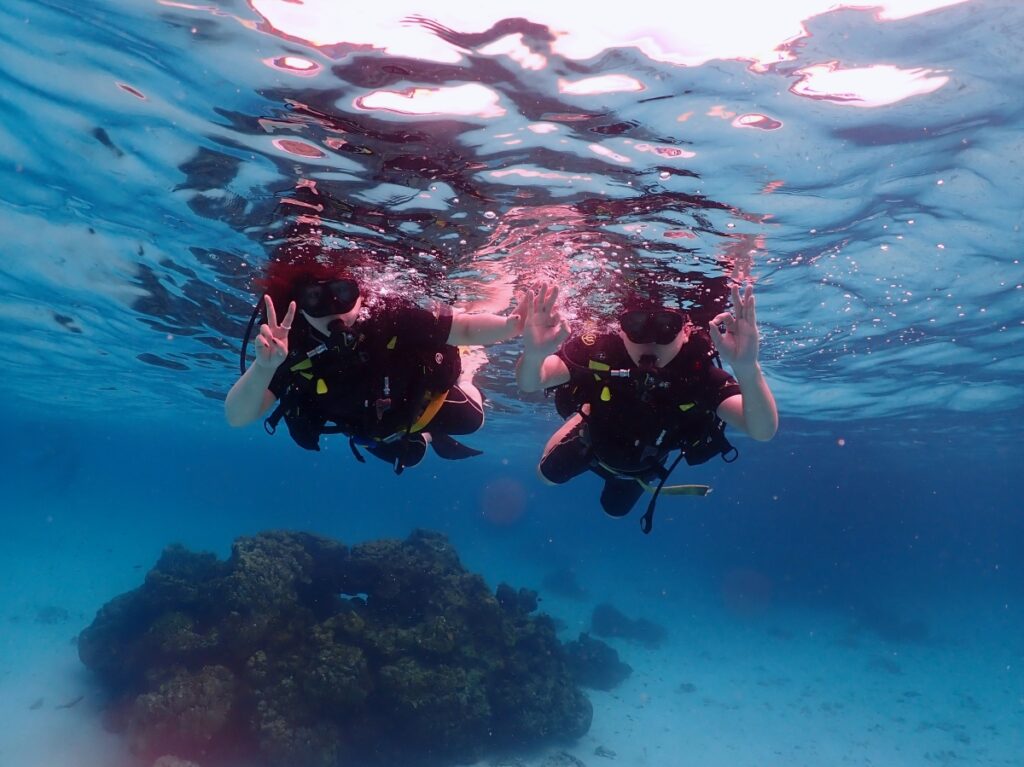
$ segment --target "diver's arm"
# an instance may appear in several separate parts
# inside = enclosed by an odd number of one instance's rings
[[[285,316],[279,324],[272,299],[267,295],[263,298],[268,322],[261,325],[259,333],[254,340],[256,356],[254,362],[233,385],[225,400],[225,416],[231,426],[244,426],[258,419],[276,398],[268,387],[278,367],[288,357],[288,337],[296,311],[296,302],[290,302]]]
[[[555,354],[545,356],[533,353],[528,348],[518,359],[516,369],[516,379],[521,392],[533,392],[566,383],[570,380],[570,372],[564,361]]]
[[[729,365],[741,389],[741,394],[730,397],[720,404],[717,411],[720,418],[728,424],[740,429],[756,440],[765,441],[772,439],[778,429],[778,415],[776,403],[759,365],[759,332],[757,324],[753,287],[748,284],[742,295],[737,285],[732,288],[732,303],[735,314],[727,312],[721,313],[712,320],[709,330],[712,340],[720,355]]]
[[[268,388],[275,371],[275,367],[269,367],[254,363],[246,371],[233,385],[225,400],[225,415],[229,424],[235,428],[247,425],[258,419],[277,398]]]
[[[522,332],[523,319],[518,311],[506,316],[489,313],[460,313],[453,316],[451,329],[447,341],[449,345],[459,346],[488,345],[514,338]]]
[[[759,365],[755,362],[750,367],[733,365],[733,371],[742,393],[728,398],[719,405],[717,412],[719,417],[729,425],[742,430],[754,439],[760,441],[767,441],[773,438],[778,428],[778,415],[776,403]]]

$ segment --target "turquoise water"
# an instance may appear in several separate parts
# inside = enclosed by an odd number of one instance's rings
[[[344,9],[326,2],[6,2],[0,10],[0,208],[3,345],[0,574],[0,765],[130,765],[139,763],[103,724],[103,697],[71,642],[110,598],[136,587],[170,542],[227,555],[234,538],[276,528],[306,530],[353,543],[428,528],[448,534],[467,567],[488,579],[537,589],[566,641],[589,629],[592,608],[603,601],[666,626],[668,639],[660,648],[608,639],[635,672],[614,692],[589,691],[595,719],[585,738],[518,759],[541,766],[565,752],[583,762],[634,765],[1024,765],[1024,540],[1018,448],[1024,406],[1022,224],[1024,205],[1024,8],[1015,2],[892,2],[874,10],[806,2],[668,9],[641,3],[616,12],[528,3],[504,11],[453,5]],[[335,243],[372,253],[376,287],[481,307],[541,278],[558,281],[572,322],[601,322],[629,292],[677,294],[707,315],[731,278],[756,283],[764,369],[780,405],[781,432],[767,445],[735,436],[741,459],[680,471],[679,480],[712,484],[708,498],[662,498],[653,535],[601,514],[592,478],[546,489],[533,473],[542,446],[559,422],[550,399],[514,391],[515,343],[492,348],[477,381],[488,397],[487,425],[466,441],[486,452],[470,462],[428,461],[396,478],[384,464],[356,464],[343,440],[314,455],[260,429],[230,430],[222,415],[259,274],[284,225],[281,201],[304,178],[331,198],[324,216]],[[578,599],[544,589],[546,575],[570,568],[587,593]]]

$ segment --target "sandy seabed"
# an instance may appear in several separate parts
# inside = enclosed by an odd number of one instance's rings
[[[646,593],[641,582],[601,587],[602,572],[576,572],[593,594],[602,594],[629,615],[648,618],[667,628],[667,639],[657,648],[617,638],[607,640],[634,669],[631,677],[611,692],[589,691],[595,714],[590,732],[580,740],[537,753],[486,760],[477,766],[571,767],[575,765],[641,767],[731,767],[849,765],[991,765],[1024,767],[1024,624],[1006,606],[952,603],[928,611],[926,637],[887,639],[843,614],[766,605],[745,613],[708,599],[691,601]],[[106,600],[138,584],[167,541],[141,538],[126,530],[120,539],[108,533],[100,546],[72,534],[45,543],[26,539],[5,545],[0,583],[0,722],[0,764],[4,767],[135,767],[117,736],[103,730],[100,692],[78,659],[74,638]],[[541,608],[563,621],[565,641],[589,629],[594,601],[546,596]],[[500,569],[517,573],[517,584],[538,585],[545,575],[532,563],[503,561]]]

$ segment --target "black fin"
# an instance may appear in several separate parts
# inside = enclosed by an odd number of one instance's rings
[[[600,498],[601,506],[607,514],[614,517],[621,517],[627,515],[645,491],[643,486],[633,478],[609,477],[605,482]]]
[[[438,456],[443,459],[450,460],[458,460],[482,455],[482,451],[477,450],[470,447],[459,442],[447,434],[430,432],[430,445]]]
[[[388,443],[378,443],[363,447],[373,456],[393,465],[397,474],[406,468],[417,465],[424,457],[426,450],[426,442],[420,434],[415,434],[406,439]]]

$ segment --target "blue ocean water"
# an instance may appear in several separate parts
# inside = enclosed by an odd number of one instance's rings
[[[234,538],[276,528],[308,530],[351,543],[428,528],[448,534],[466,566],[496,583],[536,588],[568,640],[589,629],[591,609],[604,600],[666,626],[670,640],[660,650],[609,639],[635,673],[614,693],[590,692],[596,715],[588,737],[558,749],[589,765],[604,764],[603,747],[625,765],[1024,765],[1024,488],[1017,455],[1023,411],[1024,7],[1010,0],[887,2],[868,7],[808,0],[761,7],[726,1],[711,9],[635,4],[618,12],[527,4],[500,10],[453,4],[348,9],[327,1],[89,2],[7,1],[0,10],[0,207],[3,362],[0,572],[0,765],[135,764],[122,742],[102,726],[102,697],[70,642],[106,601],[137,586],[170,542],[227,555]],[[783,425],[769,444],[736,437],[740,460],[680,470],[679,480],[712,484],[708,498],[662,498],[653,534],[600,513],[596,478],[548,489],[535,478],[538,453],[559,422],[550,399],[514,391],[515,342],[492,348],[477,381],[489,399],[485,428],[466,440],[486,453],[468,462],[428,461],[396,478],[384,464],[357,464],[341,439],[309,454],[279,435],[225,425],[222,400],[238,373],[238,351],[261,270],[282,234],[284,201],[301,180],[312,180],[331,202],[322,215],[335,244],[372,253],[377,288],[479,306],[543,278],[558,281],[572,322],[601,322],[630,291],[682,295],[697,317],[716,313],[730,279],[756,284],[764,371],[777,397]],[[545,576],[570,569],[588,594],[580,600],[544,590]]]

